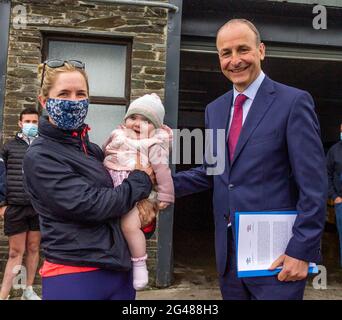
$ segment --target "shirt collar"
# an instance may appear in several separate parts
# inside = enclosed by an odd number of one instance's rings
[[[234,102],[238,94],[243,94],[249,98],[249,99],[254,100],[255,97],[259,88],[265,77],[265,75],[263,71],[261,70],[260,74],[242,93],[237,91],[233,85],[234,97]]]
[[[29,145],[33,142],[33,141],[38,135],[34,137],[30,137],[26,135],[22,132],[21,131],[17,134],[18,136],[18,137],[24,141]]]

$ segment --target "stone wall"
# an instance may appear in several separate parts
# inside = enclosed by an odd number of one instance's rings
[[[13,0],[12,5],[12,11],[9,43],[4,111],[3,132],[4,141],[12,138],[17,130],[18,115],[23,108],[31,106],[37,106],[37,96],[39,85],[37,78],[37,65],[42,61],[42,36],[41,29],[59,30],[67,28],[69,32],[92,32],[92,36],[97,33],[110,33],[114,36],[132,37],[131,99],[146,93],[157,92],[163,99],[164,95],[165,67],[166,61],[167,9],[143,6],[104,4],[95,4],[90,1],[62,0],[35,0],[17,1]],[[157,239],[155,235],[148,243],[150,275],[154,276],[156,261]],[[18,15],[18,5],[24,6],[27,13],[27,25],[22,29],[15,28],[13,23]],[[0,260],[1,272],[4,270],[1,264],[7,251],[7,240],[0,233]]]

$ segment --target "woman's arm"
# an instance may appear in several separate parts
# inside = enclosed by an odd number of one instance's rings
[[[55,159],[52,154],[46,155],[34,154],[34,160],[32,157],[34,153],[26,153],[24,160],[24,183],[25,189],[30,196],[33,203],[37,201],[40,206],[46,207],[49,212],[60,219],[87,222],[100,222],[112,218],[119,217],[123,215],[133,208],[136,202],[147,197],[152,189],[152,184],[149,177],[143,172],[134,170],[124,182],[116,188],[98,188],[91,185],[79,174],[71,170],[66,164]]]

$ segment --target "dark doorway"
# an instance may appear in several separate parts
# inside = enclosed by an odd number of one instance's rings
[[[196,277],[192,277],[192,273],[203,272],[210,281],[216,281],[215,255],[214,248],[214,226],[212,208],[212,192],[208,191],[177,199],[175,206],[174,225],[174,273],[176,282],[185,276],[188,281],[199,279]],[[217,61],[216,56],[184,52],[181,52],[180,71],[179,105],[178,114],[178,128],[182,129],[186,128],[191,130],[199,128],[204,130],[204,114],[205,106],[216,97],[228,90],[231,85],[221,74],[217,68]],[[181,164],[176,166],[176,172],[186,170],[195,166],[192,152],[192,164]]]
[[[326,151],[330,146],[338,141],[339,137],[339,128],[342,118],[342,93],[338,79],[342,71],[342,61],[306,60],[308,59],[291,59],[269,58],[265,60],[263,68],[265,72],[274,80],[308,91],[313,97],[315,102],[317,115],[320,123],[322,140]]]
[[[342,72],[342,62],[315,59],[265,57],[263,65],[264,72],[272,79],[310,92],[315,101],[317,114],[321,125],[322,139],[326,152],[330,146],[339,140],[339,125],[342,120],[342,91],[337,80]],[[214,231],[211,201],[211,192],[205,192],[200,194],[190,196],[177,200],[175,208],[174,231],[174,254],[175,270],[179,267],[201,267],[211,274],[215,274],[214,241]],[[178,125],[180,129],[185,128],[191,129],[198,128],[204,128],[204,111],[207,104],[230,89],[232,84],[221,74],[217,55],[213,52],[182,50],[181,54]],[[327,258],[322,262],[328,267],[336,268],[339,259],[336,232],[335,228],[330,228],[323,237],[323,256]],[[196,165],[177,165],[177,171],[185,170]],[[324,252],[333,247],[335,252]],[[328,244],[334,241],[334,246]]]

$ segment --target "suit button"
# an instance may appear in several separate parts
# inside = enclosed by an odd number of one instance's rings
[[[231,223],[230,219],[230,215],[228,214],[224,214],[224,219],[229,223]]]
[[[231,190],[234,188],[234,184],[229,184],[228,189]]]

